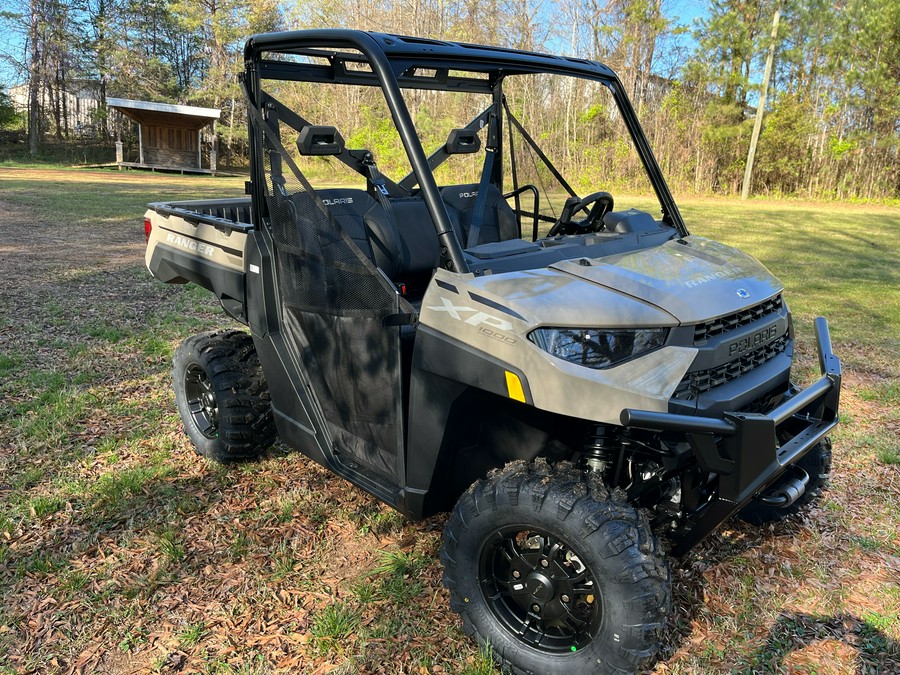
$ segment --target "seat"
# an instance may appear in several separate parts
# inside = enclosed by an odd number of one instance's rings
[[[431,216],[423,199],[419,197],[397,198],[391,199],[393,218],[389,217],[380,202],[363,190],[339,188],[317,190],[318,195],[333,215],[337,223],[376,266],[380,267],[391,280],[407,287],[408,294],[414,297],[424,292],[440,259],[440,246]],[[459,233],[459,221],[454,209],[448,208],[451,224]]]
[[[380,203],[363,190],[347,188],[318,189],[317,193],[334,217],[336,222],[372,262],[393,279],[401,269],[403,258],[397,229],[386,216]]]
[[[515,214],[495,185],[489,185],[483,215],[476,244],[493,243],[518,238],[520,235]],[[474,218],[479,186],[473,183],[443,187],[441,191],[442,200],[458,215],[458,227],[457,234],[463,247],[467,247],[469,233]]]
[[[406,286],[408,294],[414,297],[423,293],[440,261],[440,245],[433,221],[424,200],[419,196],[404,198],[392,198],[391,202],[399,245],[399,260],[389,275],[393,280]],[[459,231],[458,215],[452,209],[448,209],[451,225],[455,230]],[[386,219],[383,209],[378,216]]]

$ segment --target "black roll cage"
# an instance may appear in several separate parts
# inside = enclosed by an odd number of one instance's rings
[[[417,184],[433,221],[441,246],[443,267],[464,274],[469,269],[432,172],[441,157],[426,157],[401,91],[402,88],[491,94],[493,102],[487,112],[496,119],[497,131],[493,136],[497,158],[491,169],[491,182],[502,185],[502,131],[499,127],[505,104],[502,92],[502,80],[509,75],[530,74],[553,74],[577,77],[599,81],[610,90],[662,208],[663,221],[677,229],[681,236],[687,236],[688,231],[620,80],[612,70],[599,62],[509,49],[345,29],[320,29],[256,35],[249,39],[244,48],[245,68],[243,79],[252,99],[248,105],[262,100],[261,80],[276,80],[374,86],[381,88],[412,168],[412,173],[397,184],[403,188]],[[253,161],[251,191],[255,223],[263,222],[266,217],[265,181],[262,161]],[[250,151],[254,158],[260,157],[262,151],[254,134],[250,134]],[[470,76],[462,73],[485,73],[484,77]]]

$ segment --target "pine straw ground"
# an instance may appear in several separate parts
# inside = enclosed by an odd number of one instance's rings
[[[299,455],[277,446],[264,461],[226,469],[196,458],[180,429],[168,381],[172,348],[190,333],[226,324],[210,295],[199,289],[168,287],[151,280],[142,267],[141,204],[184,186],[176,178],[126,176],[68,172],[2,171],[8,186],[0,185],[0,402],[0,672],[83,673],[491,673],[490,661],[463,636],[441,584],[437,556],[443,517],[413,524]],[[875,366],[848,373],[843,397],[844,423],[836,436],[833,485],[821,503],[791,523],[758,529],[734,521],[673,566],[676,609],[656,673],[757,672],[848,673],[900,672],[900,459],[896,370]],[[134,201],[127,214],[82,220],[60,218],[67,204],[106,191]],[[45,205],[15,180],[64,193],[56,205]],[[807,344],[800,365],[809,373],[814,363]],[[841,356],[857,348],[848,343],[835,345]],[[211,191],[209,182],[194,187],[200,195]]]

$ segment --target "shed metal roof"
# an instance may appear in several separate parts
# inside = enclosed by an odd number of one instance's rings
[[[107,104],[140,123],[177,126],[192,129],[199,129],[220,117],[220,109],[190,106],[108,97]]]

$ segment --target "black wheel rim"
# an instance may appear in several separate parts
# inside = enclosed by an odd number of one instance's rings
[[[489,607],[497,619],[522,642],[545,653],[558,654],[575,652],[584,647],[597,635],[602,619],[601,599],[595,577],[569,545],[558,537],[538,529],[513,526],[498,531],[486,542],[481,552],[479,570],[480,586]]]
[[[190,415],[194,425],[203,436],[210,439],[218,438],[218,406],[216,396],[206,372],[198,364],[193,364],[186,369],[184,377],[184,387]]]

